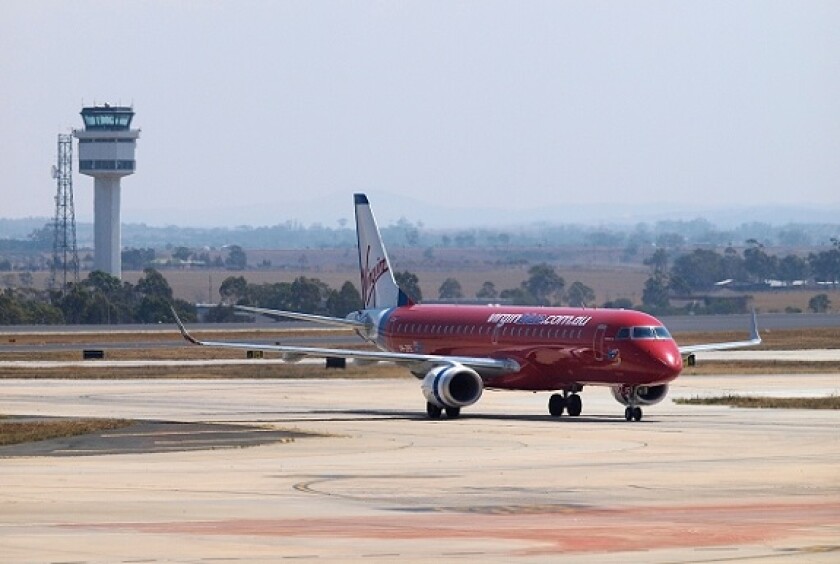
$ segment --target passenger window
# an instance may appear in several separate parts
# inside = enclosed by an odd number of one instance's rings
[[[621,327],[616,334],[615,338],[616,340],[629,339],[630,337],[630,329],[627,327]]]

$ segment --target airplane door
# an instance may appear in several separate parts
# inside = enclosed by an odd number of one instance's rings
[[[605,353],[604,343],[607,326],[606,324],[601,324],[596,327],[593,342],[594,357],[596,361],[603,361]]]
[[[498,341],[499,335],[501,332],[503,325],[502,323],[498,323],[494,328],[491,335],[491,343],[494,345],[498,345]]]

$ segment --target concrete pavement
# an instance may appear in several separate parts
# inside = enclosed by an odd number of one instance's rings
[[[774,562],[836,562],[840,550],[840,411],[760,410],[662,404],[646,408],[643,422],[626,423],[620,406],[605,389],[585,389],[582,417],[553,419],[546,414],[547,394],[489,392],[459,420],[427,421],[416,380],[143,381],[77,381],[3,380],[0,413],[60,416],[94,416],[259,426],[280,430],[320,433],[327,436],[247,448],[74,457],[13,457],[0,460],[0,556],[14,562],[206,561],[276,562],[285,560],[386,562],[399,561],[524,561],[673,562],[770,559]],[[671,397],[744,393],[779,395],[840,393],[840,377],[828,375],[682,377],[676,381]]]

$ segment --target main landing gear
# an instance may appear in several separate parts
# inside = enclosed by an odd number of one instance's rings
[[[640,421],[643,415],[641,407],[637,406],[628,406],[625,410],[625,417],[626,421]]]
[[[548,404],[549,413],[554,417],[560,417],[565,410],[569,416],[579,416],[582,410],[582,401],[579,395],[575,393],[564,392],[563,394],[553,394],[550,398]]]
[[[444,409],[437,405],[427,401],[427,414],[430,419],[440,419]],[[459,417],[461,408],[459,407],[446,407],[445,410],[448,419],[454,419]]]

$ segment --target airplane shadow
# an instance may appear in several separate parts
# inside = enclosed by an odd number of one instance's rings
[[[306,418],[310,421],[314,420],[335,421],[339,420],[354,421],[370,420],[374,418],[384,420],[394,420],[415,421],[421,423],[456,423],[462,420],[511,421],[552,422],[559,424],[605,423],[617,423],[628,424],[622,413],[613,415],[583,415],[572,417],[566,415],[559,417],[554,417],[548,414],[494,414],[475,412],[463,412],[457,419],[449,419],[444,415],[439,419],[435,420],[431,419],[422,411],[410,411],[379,409],[362,409],[358,410],[320,410],[307,412],[311,414],[324,416],[318,419]],[[640,423],[657,420],[654,419],[643,419]]]

